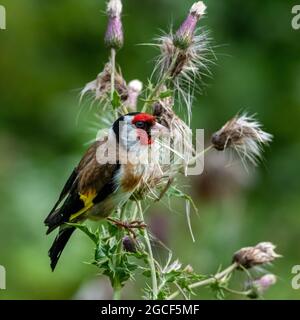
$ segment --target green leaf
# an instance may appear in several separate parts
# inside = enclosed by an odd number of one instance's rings
[[[154,87],[150,79],[148,79],[147,89],[150,91],[153,91]]]
[[[178,277],[181,275],[181,271],[176,271],[174,270],[166,274],[165,275],[165,280],[167,283],[171,283],[175,282],[175,281],[177,278]]]
[[[160,93],[159,97],[162,99],[169,97],[173,95],[173,91],[169,89],[170,90],[167,90],[163,92]]]
[[[151,271],[150,270],[146,270],[141,274],[148,278],[151,278]]]
[[[76,228],[80,230],[86,234],[97,246],[99,242],[99,236],[98,232],[94,232],[86,226],[81,224],[73,223],[67,223],[67,224]]]
[[[116,109],[120,107],[121,105],[121,99],[117,91],[115,90],[113,94],[113,98],[111,102],[113,109]]]

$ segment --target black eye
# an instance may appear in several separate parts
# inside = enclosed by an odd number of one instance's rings
[[[141,121],[137,121],[135,124],[136,127],[142,129],[145,127],[145,123]]]

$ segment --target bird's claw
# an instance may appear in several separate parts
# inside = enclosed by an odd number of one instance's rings
[[[147,227],[147,225],[142,221],[136,220],[129,222],[116,220],[111,218],[109,218],[107,219],[118,227],[123,228],[133,235],[134,238],[136,238],[136,235],[133,229],[143,229]]]

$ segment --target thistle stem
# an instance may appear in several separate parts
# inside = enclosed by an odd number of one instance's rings
[[[113,298],[113,300],[121,300],[121,288],[122,290],[121,286],[116,284],[114,287]]]
[[[158,291],[158,286],[157,282],[155,265],[154,260],[152,249],[148,232],[146,228],[143,230],[145,241],[147,246],[148,252],[148,260],[151,273],[152,285],[153,300],[155,300],[157,299]],[[137,201],[137,204],[139,211],[141,221],[144,221],[144,218],[141,203],[140,201]]]
[[[113,100],[114,99],[115,85],[115,77],[116,59],[116,50],[113,48],[111,48],[111,94],[110,99],[111,97],[111,104]],[[119,112],[115,111],[115,118],[118,118],[118,113]]]
[[[116,56],[116,52],[114,48],[111,48],[111,101],[112,101],[114,97],[115,85],[115,70]]]
[[[213,149],[213,145],[211,145],[209,146],[199,153],[189,161],[189,165],[195,164],[193,163],[201,156],[205,154],[209,151]]]
[[[189,289],[192,289],[205,286],[212,284],[217,281],[219,281],[231,274],[238,266],[238,264],[237,263],[233,263],[233,264],[224,270],[219,273],[216,274],[212,277],[189,285]],[[180,293],[179,289],[178,291],[175,292],[168,297],[167,296],[167,300],[171,300],[177,297]]]
[[[115,279],[114,278],[113,289],[114,289],[113,298],[115,300],[120,300],[121,298],[121,294],[122,286],[117,275]],[[115,264],[117,268],[120,263],[120,262],[122,251],[122,230],[119,230],[118,235],[119,241],[116,253]],[[121,208],[119,216],[119,220],[121,221],[123,220],[126,208],[126,206],[122,207],[124,208]]]
[[[251,290],[243,291],[239,291],[224,287],[223,290],[224,290],[230,293],[237,295],[244,296],[249,296],[247,295],[251,294],[252,291]]]
[[[147,98],[142,110],[142,112],[146,112],[148,106],[152,101],[153,99],[157,98],[157,95],[162,85],[170,78],[171,74],[172,71],[177,61],[178,53],[178,51],[175,52],[170,65],[157,84],[153,90]]]

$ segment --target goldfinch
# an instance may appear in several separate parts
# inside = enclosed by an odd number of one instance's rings
[[[135,112],[122,116],[114,122],[107,136],[103,140],[94,142],[89,148],[77,166],[73,171],[66,183],[55,205],[44,222],[48,229],[46,234],[50,233],[57,228],[59,228],[58,233],[48,253],[51,261],[51,269],[54,270],[64,248],[75,228],[66,223],[77,223],[85,221],[87,219],[95,220],[107,218],[115,209],[124,205],[138,186],[147,168],[147,164],[137,161],[133,161],[136,157],[148,152],[149,147],[154,143],[155,139],[161,132],[166,131],[165,127],[157,123],[154,116],[144,113]]]

